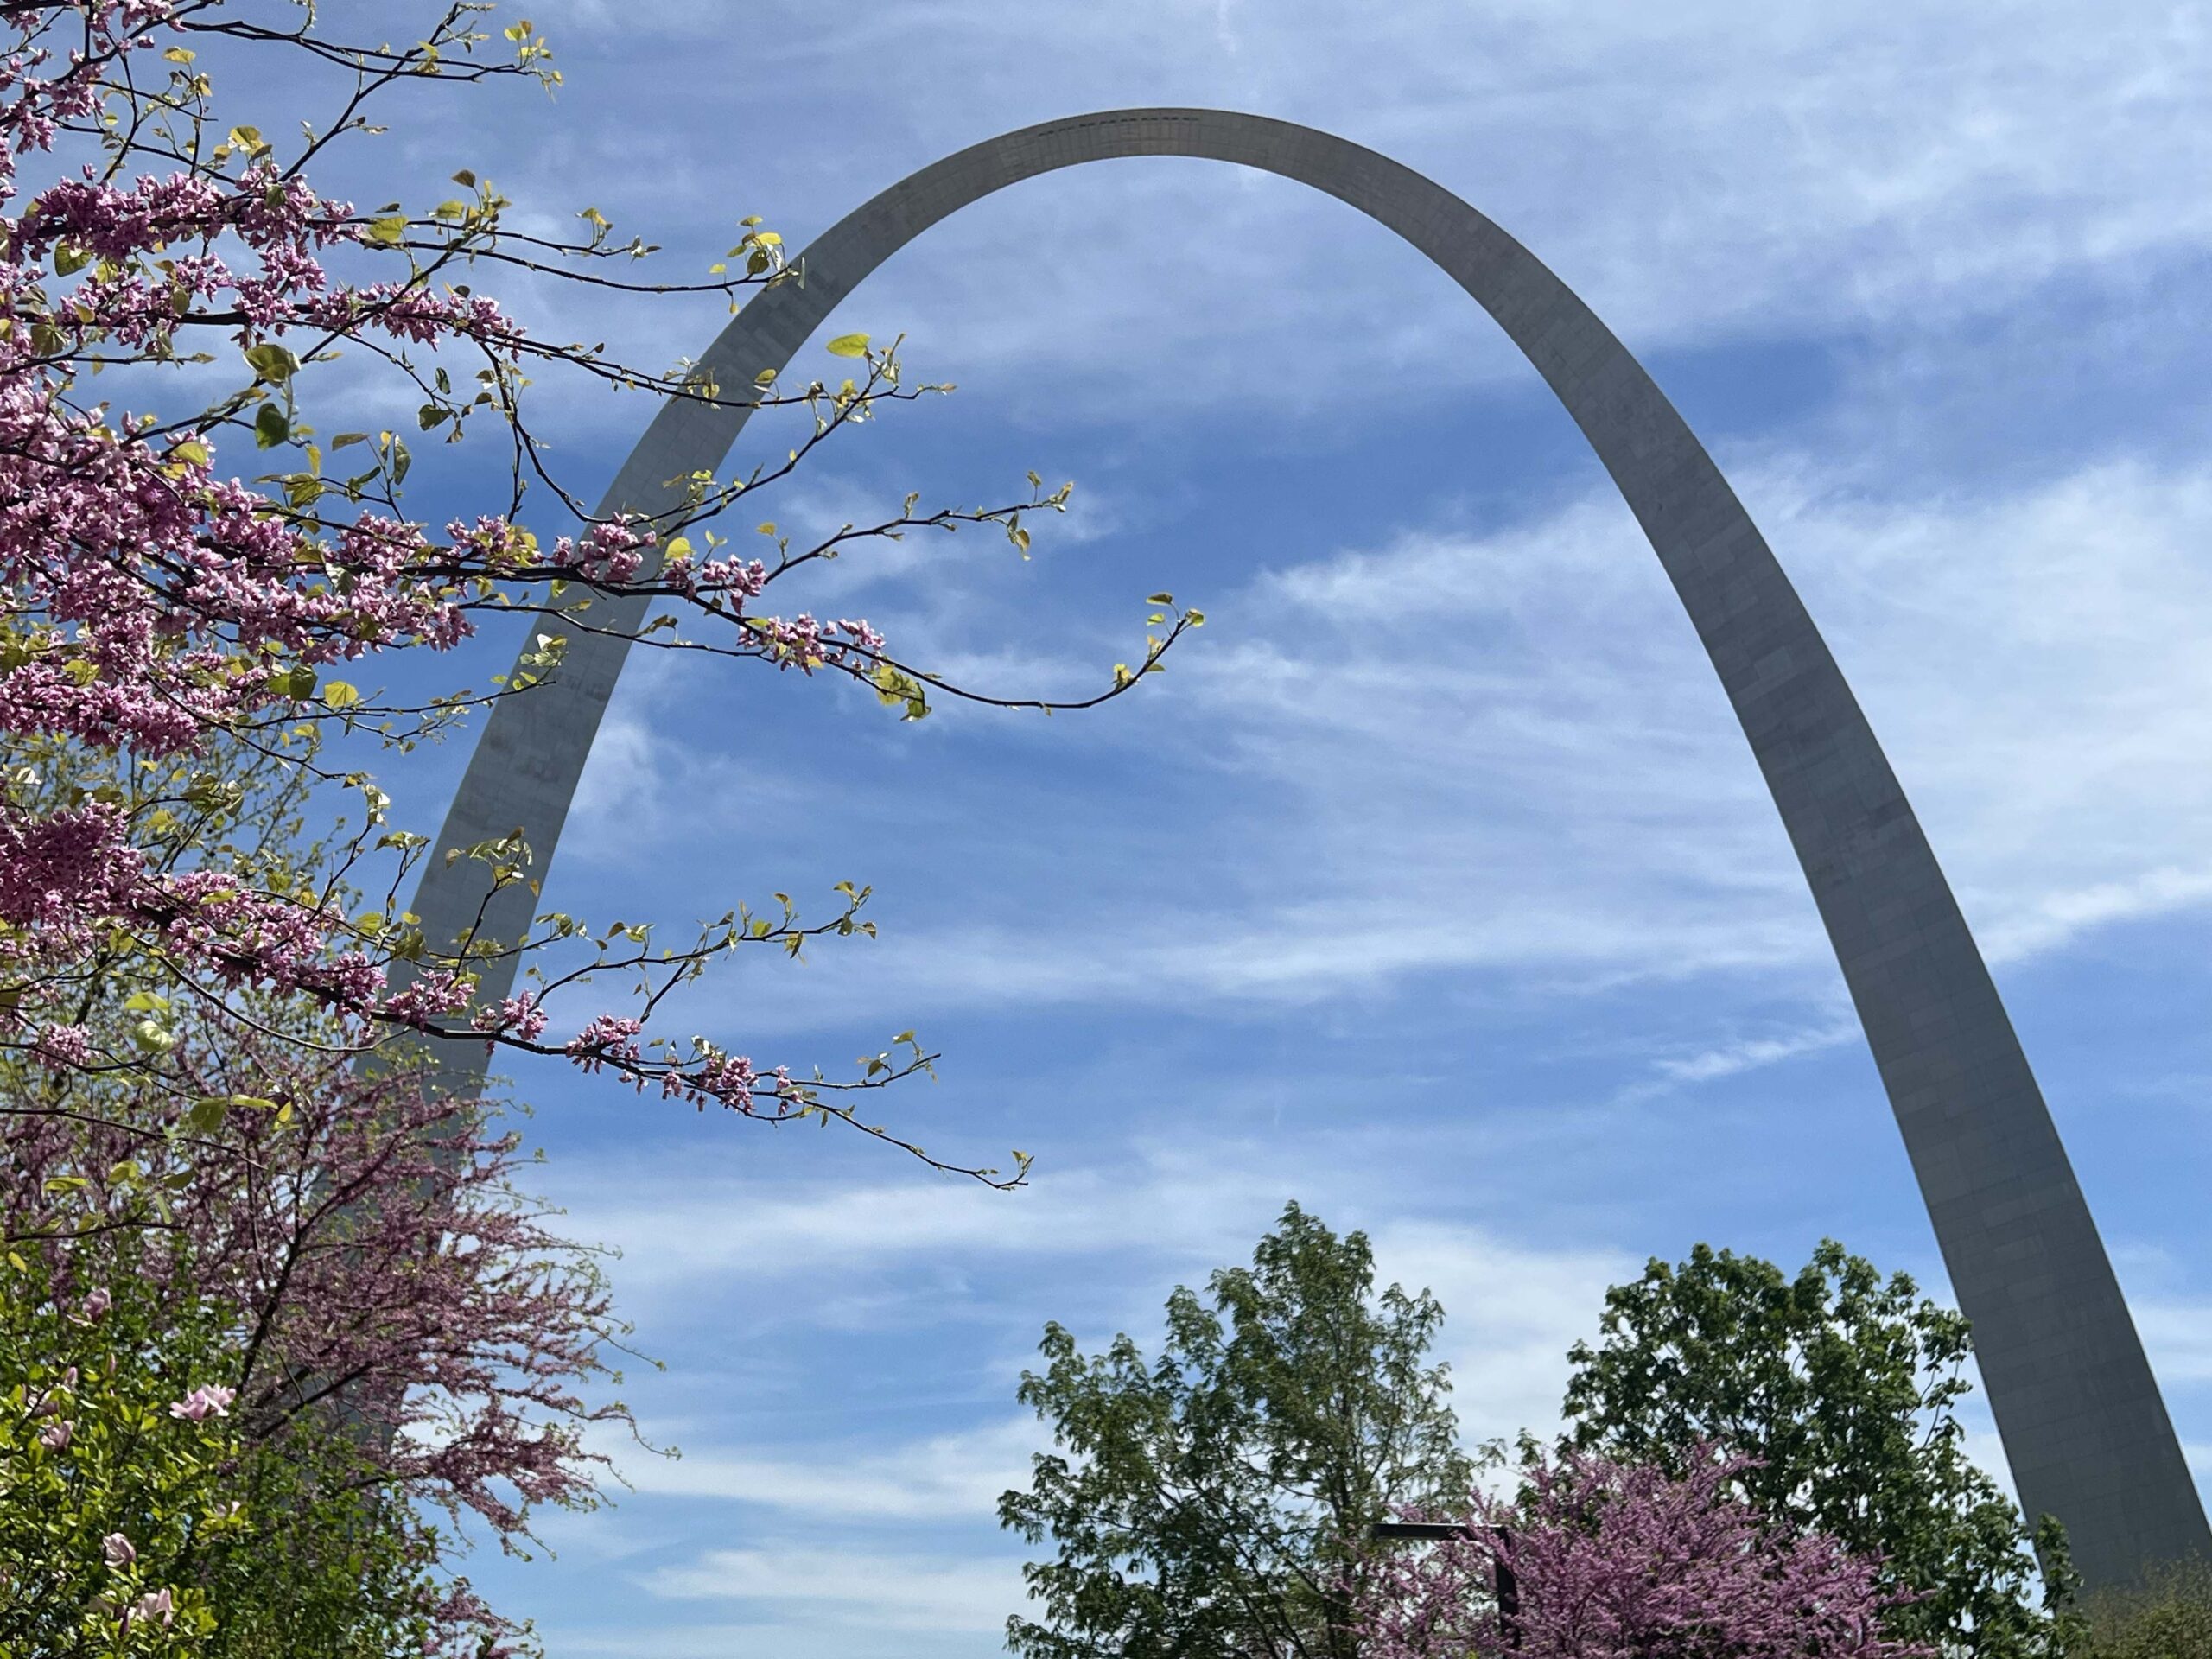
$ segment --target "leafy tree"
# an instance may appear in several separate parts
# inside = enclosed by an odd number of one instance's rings
[[[1370,1659],[1458,1659],[1509,1652],[1531,1659],[1931,1659],[1934,1649],[1896,1640],[1880,1629],[1886,1603],[1873,1562],[1850,1554],[1826,1534],[1777,1530],[1733,1488],[1745,1461],[1694,1447],[1681,1476],[1576,1452],[1528,1466],[1522,1491],[1510,1499],[1476,1495],[1465,1534],[1421,1550],[1390,1549],[1369,1580],[1360,1607]]]
[[[1908,1275],[1890,1276],[1827,1240],[1795,1279],[1766,1261],[1699,1245],[1679,1268],[1654,1259],[1638,1281],[1608,1291],[1599,1345],[1576,1344],[1566,1402],[1570,1446],[1681,1471],[1713,1442],[1758,1460],[1735,1475],[1745,1495],[1770,1517],[1803,1531],[1827,1534],[1853,1554],[1880,1558],[1885,1589],[1909,1589],[1917,1599],[1891,1608],[1885,1621],[1891,1634],[1989,1659],[2021,1659],[2056,1650],[2066,1621],[2044,1609],[2031,1542],[2038,1548],[2062,1607],[2072,1581],[2055,1523],[2031,1535],[2012,1503],[1966,1454],[1955,1405],[1971,1389],[1963,1373],[1971,1347],[1965,1318],[1923,1298]]]
[[[375,1484],[357,1446],[321,1425],[270,1441],[221,1378],[236,1373],[235,1322],[218,1306],[181,1304],[145,1277],[123,1272],[95,1283],[70,1278],[46,1252],[11,1251],[0,1258],[0,1656],[13,1659],[369,1659],[507,1652],[511,1629],[435,1567],[441,1541],[406,1511],[404,1498]]]
[[[1344,1659],[1360,1649],[1353,1609],[1371,1566],[1359,1540],[1399,1505],[1446,1503],[1468,1491],[1471,1468],[1459,1447],[1446,1367],[1427,1358],[1443,1311],[1427,1293],[1375,1292],[1371,1247],[1362,1232],[1338,1236],[1294,1203],[1255,1249],[1252,1266],[1216,1271],[1206,1298],[1179,1286],[1167,1301],[1165,1349],[1150,1363],[1126,1334],[1091,1357],[1056,1323],[1043,1338],[1044,1370],[1025,1373],[1018,1397],[1052,1425],[1057,1451],[1034,1457],[1031,1488],[1002,1495],[1000,1521],[1031,1543],[1055,1542],[1056,1558],[1025,1568],[1032,1598],[1044,1602],[1045,1620],[1008,1619],[1009,1646],[1026,1659],[1145,1659],[1234,1654],[1253,1659]]]
[[[2083,1608],[2084,1636],[2075,1652],[2077,1659],[2212,1659],[2212,1564],[2200,1560],[2154,1568],[2138,1586],[2100,1592],[2088,1599]]]

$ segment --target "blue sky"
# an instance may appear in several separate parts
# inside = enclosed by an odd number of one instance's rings
[[[1466,297],[1376,226],[1286,181],[1168,160],[1104,164],[1014,188],[930,232],[845,305],[830,330],[907,334],[912,368],[961,389],[843,441],[757,515],[823,530],[899,498],[1002,499],[1030,466],[1077,489],[1027,565],[982,535],[841,561],[804,601],[874,619],[908,652],[991,690],[1077,690],[1130,652],[1147,593],[1166,587],[1212,619],[1143,696],[1050,723],[950,707],[917,728],[840,687],[664,658],[632,664],[546,894],[586,915],[696,918],[779,889],[820,904],[840,878],[874,882],[883,938],[721,971],[679,1018],[757,1057],[837,1065],[914,1025],[947,1058],[886,1111],[945,1156],[1039,1155],[1034,1185],[1007,1196],[942,1179],[842,1135],[779,1133],[612,1094],[551,1067],[519,1077],[574,1233],[621,1248],[614,1283],[661,1373],[634,1370],[626,1394],[676,1463],[631,1452],[620,1507],[549,1527],[557,1560],[478,1566],[503,1605],[537,1618],[555,1656],[979,1656],[996,1652],[1024,1553],[990,1518],[1040,1437],[1011,1395],[1045,1320],[1151,1338],[1166,1290],[1246,1254],[1287,1198],[1375,1236],[1384,1274],[1436,1290],[1470,1433],[1546,1428],[1605,1285],[1703,1239],[1797,1263],[1823,1233],[1942,1288],[1933,1239],[1809,899],[1724,699],[1649,551],[1570,424]],[[1120,4],[541,0],[566,88],[423,105],[378,148],[365,200],[435,200],[466,164],[551,225],[590,203],[696,272],[755,211],[798,244],[905,172],[995,130],[1093,107],[1203,103],[1311,122],[1407,161],[1488,212],[1560,271],[1643,359],[1726,468],[1831,639],[1980,936],[2076,1161],[2201,1477],[2212,1476],[2212,1228],[2204,1221],[2212,887],[2212,463],[2206,461],[2212,41],[2193,10],[2130,3],[1858,7],[1124,0]],[[607,302],[507,286],[524,315],[655,362],[700,348],[721,319],[715,303]],[[577,479],[607,476],[646,418],[643,402],[590,396],[547,410]],[[420,828],[434,825],[461,753],[395,760],[385,779]],[[427,459],[424,517],[469,503],[467,451]]]

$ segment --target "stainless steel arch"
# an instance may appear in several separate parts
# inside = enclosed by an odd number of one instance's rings
[[[784,365],[852,288],[906,242],[957,208],[1014,182],[1073,164],[1133,155],[1202,157],[1247,165],[1309,184],[1370,215],[1426,253],[1491,314],[1548,382],[1591,442],[1647,534],[1720,676],[1802,865],[1892,1103],[1961,1309],[1971,1319],[1986,1390],[2026,1511],[2060,1516],[2090,1585],[2125,1581],[2146,1562],[2212,1551],[2203,1511],[2101,1242],[2006,1013],[1928,843],[1864,715],[1787,577],[1703,448],[1640,365],[1580,299],[1512,238],[1453,195],[1405,167],[1342,139],[1284,122],[1223,111],[1157,109],[1084,115],[1014,131],[958,152],[886,189],[805,250],[805,282],[764,291],[722,332],[703,359],[727,387]],[[451,848],[521,829],[544,869],[627,647],[597,633],[575,641],[557,683],[496,708],[467,772],[439,845]],[[683,403],[664,406],[610,488],[601,512],[661,510],[670,480],[719,467],[749,411]],[[451,938],[478,912],[480,866],[431,862],[415,904],[433,938]],[[488,931],[512,938],[528,925],[531,895],[513,887],[493,901]],[[606,619],[634,625],[642,606]]]

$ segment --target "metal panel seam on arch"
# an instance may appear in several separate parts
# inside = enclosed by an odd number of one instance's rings
[[[1434,182],[1373,151],[1295,124],[1221,111],[1155,109],[1103,112],[1036,124],[960,150],[884,191],[816,239],[802,254],[806,280],[770,287],[747,304],[701,359],[721,385],[750,387],[761,372],[781,368],[843,297],[899,247],[961,207],[1027,178],[1098,159],[1165,155],[1226,161],[1292,178],[1339,198],[1417,246],[1490,313],[1547,381],[1591,443],[1646,533],[1720,677],[1803,868],[1894,1109],[1961,1310],[1972,1322],[1980,1368],[2024,1510],[2061,1518],[2088,1586],[2124,1583],[2150,1562],[2212,1552],[2202,1508],[2107,1254],[2010,1020],[1935,857],[1862,712],[1784,572],[1702,446],[1642,367],[1580,298],[1503,230]],[[442,849],[522,830],[543,875],[645,601],[604,601],[595,629],[575,638],[554,682],[494,707],[443,828]],[[718,468],[751,411],[741,402],[665,404],[607,492],[601,515],[671,510],[671,481]],[[475,861],[430,861],[414,905],[431,940],[450,941],[476,917],[486,882]],[[520,883],[493,895],[483,929],[493,938],[518,938],[529,927],[533,897]],[[516,969],[512,957],[487,964],[480,996],[505,995]],[[484,1066],[473,1045],[447,1063],[448,1081],[467,1085]]]

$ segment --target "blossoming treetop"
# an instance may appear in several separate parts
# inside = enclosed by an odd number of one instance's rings
[[[798,1076],[654,1026],[660,998],[719,953],[867,931],[866,889],[848,883],[827,919],[738,909],[673,949],[641,925],[604,929],[548,912],[521,938],[427,938],[396,897],[424,857],[481,859],[495,884],[533,881],[530,849],[513,839],[449,849],[391,826],[390,799],[366,772],[324,767],[319,738],[331,732],[404,746],[559,673],[565,643],[628,598],[666,607],[640,628],[645,641],[860,680],[912,718],[937,694],[976,696],[901,659],[866,620],[768,611],[769,589],[861,543],[921,530],[995,524],[1027,554],[1026,512],[1062,507],[1065,488],[994,506],[899,511],[804,547],[771,537],[772,556],[740,556],[713,525],[735,501],[790,474],[821,444],[889,404],[940,388],[902,385],[896,352],[854,335],[830,343],[854,367],[840,385],[722,387],[686,364],[657,371],[537,337],[466,278],[519,269],[632,295],[743,291],[790,279],[779,236],[748,219],[727,260],[698,283],[639,281],[626,274],[652,250],[587,209],[579,237],[560,241],[511,230],[495,188],[464,169],[455,197],[421,211],[364,211],[318,193],[308,175],[336,143],[374,134],[370,106],[399,82],[559,81],[545,42],[528,22],[480,28],[486,5],[452,0],[412,46],[362,46],[327,38],[312,8],[203,0],[83,0],[0,8],[17,37],[0,72],[0,731],[17,757],[0,809],[0,1040],[62,1071],[162,1070],[181,1006],[230,1006],[255,991],[306,994],[339,1018],[342,1043],[365,1052],[400,1033],[551,1054],[676,1097],[773,1120],[823,1114],[857,1123],[845,1091],[880,1088],[930,1062],[911,1039],[843,1083]],[[592,520],[556,476],[525,411],[531,378],[552,372],[675,397],[788,406],[805,427],[785,460],[743,476],[696,478],[662,516]],[[249,858],[189,839],[225,780],[197,762],[220,734],[356,792],[361,809],[329,876],[289,887]],[[455,442],[487,421],[504,436],[505,467],[479,513],[433,528],[405,517],[406,442],[394,431],[321,433],[312,417],[315,371],[343,349],[365,357],[419,397],[418,428]],[[537,645],[520,671],[487,690],[389,701],[340,676],[381,655],[451,651],[489,610],[532,617]],[[288,149],[218,114],[213,62],[272,53],[334,99],[331,116]],[[124,959],[146,980],[144,1016],[123,1051],[72,1016],[73,1005]],[[129,755],[175,779],[152,805],[67,783],[86,749]],[[590,977],[631,977],[637,1003],[594,1011],[567,1037],[550,1033],[547,997]],[[473,997],[478,969],[499,955],[532,964],[525,988],[484,1007]],[[1084,705],[1122,693],[1198,618],[1168,607],[1141,662]],[[529,510],[556,515],[556,530],[531,529]]]

